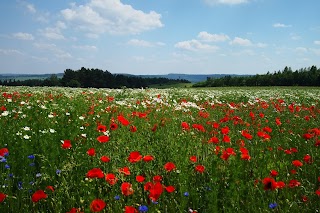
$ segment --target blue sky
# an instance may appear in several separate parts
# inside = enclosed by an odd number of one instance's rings
[[[0,73],[60,73],[69,68],[76,70],[82,67],[107,70],[112,73],[153,74],[181,73],[190,74],[253,74],[277,71],[289,66],[294,70],[315,65],[320,68],[320,0],[314,0],[150,0],[80,0],[76,1],[66,0],[1,0],[0,5]]]

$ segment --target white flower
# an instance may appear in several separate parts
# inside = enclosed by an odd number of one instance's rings
[[[17,132],[16,135],[19,136],[23,134],[21,132]]]
[[[31,138],[30,137],[29,135],[24,135],[23,138],[27,140]]]
[[[6,116],[10,113],[7,111],[3,111],[1,115],[2,116]]]
[[[54,133],[57,132],[53,129],[49,129],[50,133]]]
[[[7,102],[10,102],[8,103],[12,102],[12,99],[7,99]]]
[[[48,115],[49,118],[53,118],[55,116],[51,114]]]
[[[84,120],[84,117],[82,116],[79,117],[80,120]]]
[[[88,136],[85,134],[81,134],[81,137],[86,138]]]
[[[23,130],[28,131],[30,131],[30,127],[25,126],[24,128],[23,126]]]
[[[67,111],[66,116],[70,116],[70,113],[68,112]]]

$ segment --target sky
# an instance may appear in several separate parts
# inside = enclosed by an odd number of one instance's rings
[[[81,67],[99,69],[113,73],[146,74],[166,74],[170,73],[193,74],[262,74],[282,70],[286,66],[291,67],[293,71],[314,65],[320,68],[320,0],[314,0],[76,0],[0,0],[0,74],[7,73],[26,74],[62,73],[67,69],[79,70]]]

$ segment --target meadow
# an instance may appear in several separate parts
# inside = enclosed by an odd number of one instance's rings
[[[208,213],[217,212],[318,212],[320,208],[320,90],[316,88],[227,88],[205,89],[176,88],[168,89],[85,89],[34,87],[0,87],[0,212],[127,212],[190,212]]]

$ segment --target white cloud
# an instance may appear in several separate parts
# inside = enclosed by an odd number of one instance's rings
[[[14,38],[22,40],[34,40],[34,38],[32,34],[19,32],[18,33],[14,33],[13,36]]]
[[[57,40],[61,40],[66,38],[62,35],[62,34],[60,29],[58,28],[46,27],[48,28],[46,28],[42,30],[40,30],[40,33],[45,37],[48,39]]]
[[[73,48],[78,49],[90,51],[96,51],[98,48],[96,46],[92,45],[74,45]]]
[[[164,25],[160,22],[161,15],[153,11],[146,13],[140,10],[136,10],[130,5],[124,4],[119,0],[90,0],[87,4],[78,6],[72,3],[71,8],[62,10],[61,13],[65,20],[72,24],[76,29],[80,30],[85,31],[90,34],[99,34],[107,32],[113,34],[137,34],[149,30],[161,27]]]
[[[212,45],[204,44],[197,40],[193,39],[192,40],[186,41],[182,41],[175,44],[174,47],[178,48],[179,49],[187,50],[192,51],[205,50],[210,51],[214,51],[220,49],[216,46]]]
[[[6,55],[22,55],[24,54],[20,51],[15,49],[0,49],[0,53]]]
[[[250,40],[241,38],[240,37],[236,37],[231,41],[230,42],[231,45],[247,46],[251,46],[252,44],[252,42]]]
[[[42,43],[34,43],[33,45],[37,48],[46,52],[50,52],[57,58],[64,59],[68,59],[73,58],[71,54],[61,49],[54,44]]]
[[[316,49],[312,48],[310,49],[315,55],[319,55],[320,57],[320,49]]]
[[[298,53],[307,53],[308,49],[307,51],[307,48],[303,47],[298,47],[294,49],[296,50],[295,51]]]
[[[264,48],[268,46],[267,44],[263,43],[257,43],[256,46],[260,48]]]
[[[28,12],[32,13],[36,13],[36,10],[33,4],[27,4],[25,5],[28,11]]]
[[[156,42],[154,43],[143,40],[133,39],[130,40],[126,43],[129,45],[136,46],[149,47],[160,46],[164,46],[165,44],[161,42]]]
[[[198,38],[204,41],[213,42],[223,42],[230,39],[229,36],[228,36],[224,34],[211,34],[205,31],[203,31],[198,34]]]
[[[284,28],[293,27],[291,25],[287,25],[280,23],[276,23],[272,25],[274,26],[272,27],[279,28]]]
[[[210,5],[222,4],[233,5],[247,3],[250,1],[248,0],[206,0],[204,1]]]
[[[313,44],[320,45],[320,40],[317,40],[313,42],[315,43]]]

